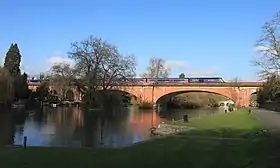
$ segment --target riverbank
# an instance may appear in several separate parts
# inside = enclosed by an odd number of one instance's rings
[[[189,123],[177,122],[178,125],[186,125],[198,128],[193,131],[165,137],[137,144],[130,147],[119,149],[86,149],[42,148],[28,148],[25,150],[21,148],[4,148],[0,149],[0,166],[7,167],[48,168],[65,167],[69,168],[80,167],[110,167],[114,166],[123,168],[130,167],[142,168],[143,167],[159,167],[163,168],[172,166],[179,167],[183,165],[187,167],[252,167],[257,168],[278,167],[280,160],[280,142],[272,136],[261,131],[263,125],[251,115],[250,115],[246,109],[242,109],[228,114],[218,114],[211,116],[206,116],[199,119],[192,119]]]

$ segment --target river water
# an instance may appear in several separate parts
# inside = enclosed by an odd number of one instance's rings
[[[27,146],[34,146],[59,147],[105,147],[114,148],[127,146],[151,138],[149,129],[153,125],[157,126],[159,123],[166,122],[173,120],[180,120],[184,114],[188,114],[190,118],[202,115],[208,115],[221,111],[217,109],[175,110],[160,110],[160,112],[156,112],[152,110],[140,110],[134,107],[115,109],[111,111],[102,112],[90,111],[84,111],[80,108],[61,107],[55,108],[44,107],[40,109],[29,111],[29,114],[25,116],[13,116],[11,112],[4,112],[0,111],[0,145],[22,145],[24,136],[27,136]]]

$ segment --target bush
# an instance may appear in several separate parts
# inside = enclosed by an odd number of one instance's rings
[[[125,97],[122,93],[111,91],[93,91],[87,90],[84,95],[83,100],[85,104],[86,105],[92,108],[110,108],[120,106],[124,106],[125,102],[124,101]]]
[[[257,96],[257,103],[259,104],[263,104],[268,101],[279,101],[280,99],[280,77],[276,75],[270,76],[267,80],[259,90],[258,89]]]

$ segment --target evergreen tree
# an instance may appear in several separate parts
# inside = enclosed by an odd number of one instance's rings
[[[28,74],[24,73],[23,74],[16,77],[15,80],[15,98],[18,99],[25,99],[29,98],[30,90],[28,88],[27,79],[27,75]]]
[[[6,105],[10,103],[14,100],[14,80],[10,75],[10,74],[7,69],[0,67],[0,104],[2,104]]]
[[[15,100],[21,99],[25,99],[29,98],[30,90],[28,89],[27,78],[27,74],[25,73],[21,75],[20,67],[21,59],[21,55],[17,44],[11,44],[11,45],[7,53],[6,54],[4,65],[4,67],[10,74],[14,80],[14,82],[13,84],[15,93],[14,96]]]
[[[17,44],[12,44],[9,49],[7,53],[6,54],[4,65],[4,69],[5,68],[8,70],[12,77],[16,77],[20,75],[21,74],[20,69],[21,55]]]

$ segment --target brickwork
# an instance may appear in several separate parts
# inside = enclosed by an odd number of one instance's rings
[[[250,95],[256,91],[256,89],[260,87],[262,83],[260,82],[243,82],[238,84],[238,89],[236,83],[196,83],[191,83],[185,84],[179,83],[165,84],[167,83],[149,84],[126,84],[118,86],[112,89],[127,92],[136,97],[139,101],[153,103],[155,105],[160,98],[169,94],[179,93],[188,92],[207,92],[214,93],[225,96],[235,101],[242,106],[249,106],[250,102]],[[73,91],[75,100],[79,101],[82,99],[82,95],[74,88],[71,90]],[[35,88],[39,86],[30,86],[30,88],[37,89]],[[56,90],[56,89],[50,86],[50,90]]]

